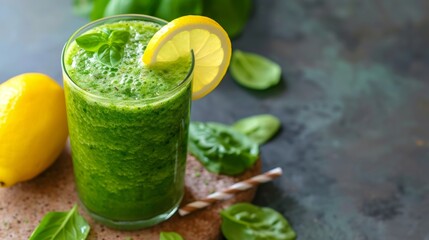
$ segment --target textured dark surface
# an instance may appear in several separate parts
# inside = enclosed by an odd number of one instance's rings
[[[260,187],[254,203],[275,208],[288,218],[302,240],[339,240],[418,239],[429,240],[429,8],[429,1],[422,0],[258,0],[252,17],[243,34],[232,43],[234,48],[263,54],[279,63],[283,70],[283,79],[280,85],[266,91],[256,92],[239,87],[228,75],[218,88],[204,99],[194,102],[192,117],[196,120],[230,123],[243,117],[263,113],[270,113],[280,117],[283,126],[276,138],[262,147],[265,170],[279,166],[284,167],[284,177]],[[88,20],[72,15],[71,0],[49,1],[16,0],[3,2],[0,8],[0,82],[23,72],[38,71],[48,74],[61,82],[60,53],[63,45],[71,33]]]

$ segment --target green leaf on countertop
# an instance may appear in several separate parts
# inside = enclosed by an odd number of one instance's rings
[[[253,5],[252,0],[204,0],[203,11],[203,15],[210,17],[217,21],[226,31],[231,38],[238,36],[241,33],[249,18],[252,10]]]
[[[203,10],[203,0],[160,0],[157,8],[155,12],[155,16],[170,21],[181,16],[188,15],[201,15]]]
[[[182,236],[179,234],[175,232],[161,232],[160,235],[160,240],[183,240]]]
[[[232,77],[241,85],[253,89],[259,90],[263,90],[278,84],[281,78],[281,67],[276,63],[264,57],[257,54],[244,52],[236,49],[233,53],[231,61],[230,70]]]
[[[79,240],[85,240],[90,230],[90,226],[82,216],[78,213],[77,209],[77,205],[75,205],[70,211],[66,212],[50,212],[44,216],[39,225],[30,236],[29,240],[64,240],[68,239]]]
[[[280,128],[281,124],[280,120],[276,117],[272,115],[266,114],[261,114],[263,115],[258,115],[245,118],[238,121],[233,124],[233,128],[242,133],[246,135],[251,139],[261,145],[269,140],[277,133]]]
[[[195,122],[191,122],[189,129],[189,150],[204,166],[209,171],[215,173],[229,175],[237,175],[252,167],[259,157],[259,146],[245,135],[228,126],[219,123],[207,122],[209,123]]]
[[[98,51],[99,48],[107,42],[108,37],[106,34],[102,33],[90,33],[88,34],[82,35],[75,39],[76,43],[82,48],[87,51],[94,52]]]
[[[229,240],[241,240],[245,239],[260,240],[296,240],[296,234],[286,219],[278,212],[273,209],[264,207],[259,207],[249,203],[239,203],[229,207],[221,212],[222,222],[221,229],[224,236]]]

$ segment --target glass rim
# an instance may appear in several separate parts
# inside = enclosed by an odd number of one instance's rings
[[[96,100],[112,102],[131,103],[137,103],[154,102],[158,100],[162,100],[166,99],[182,89],[191,79],[195,65],[195,58],[193,50],[190,51],[191,59],[191,64],[188,72],[182,81],[181,80],[178,84],[168,91],[160,95],[153,97],[138,99],[120,99],[103,96],[92,93],[84,89],[77,84],[70,76],[65,66],[65,55],[66,51],[77,37],[89,30],[103,23],[113,22],[122,20],[125,21],[140,20],[144,21],[157,23],[162,26],[168,23],[167,21],[160,18],[142,14],[120,14],[99,19],[88,23],[84,25],[78,29],[69,37],[62,50],[61,57],[61,63],[63,75],[63,81],[68,81],[70,85],[80,91],[84,92],[86,96],[90,97]]]

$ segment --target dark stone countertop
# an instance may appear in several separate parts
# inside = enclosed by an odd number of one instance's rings
[[[301,240],[328,240],[429,239],[429,14],[429,2],[422,0],[378,0],[374,1],[352,0],[345,1],[323,0],[256,0],[254,12],[243,34],[232,43],[234,48],[261,54],[279,63],[283,70],[283,78],[280,85],[266,91],[252,91],[239,86],[228,75],[216,90],[205,98],[193,103],[192,119],[228,123],[250,115],[268,113],[278,116],[282,122],[282,130],[272,141],[261,147],[265,170],[280,166],[284,169],[285,175],[274,182],[262,185],[254,202],[259,205],[272,207],[283,214],[291,223]],[[3,2],[0,8],[0,83],[23,72],[43,72],[61,82],[60,54],[63,45],[70,35],[88,21],[72,14],[72,0],[53,1],[45,0],[21,0]]]

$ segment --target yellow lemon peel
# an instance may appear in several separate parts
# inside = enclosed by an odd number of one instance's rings
[[[68,134],[64,95],[63,89],[52,79],[44,74],[36,73],[26,73],[12,78],[0,85],[0,187],[8,187],[20,182],[31,179],[38,175],[52,164],[61,152],[64,147]]]
[[[225,30],[215,21],[207,17],[190,15],[177,18],[165,25],[152,37],[147,46],[143,55],[142,59],[145,64],[149,66],[158,62],[167,62],[176,60],[180,57],[189,55],[192,49],[194,54],[195,64],[193,74],[193,89],[192,98],[195,100],[203,97],[216,88],[223,78],[228,68],[231,57],[231,42]]]

